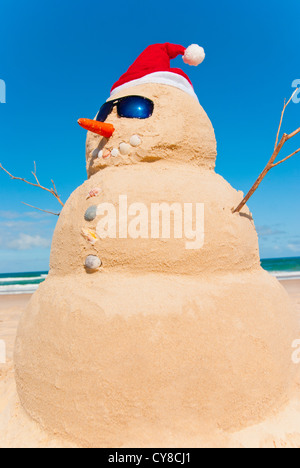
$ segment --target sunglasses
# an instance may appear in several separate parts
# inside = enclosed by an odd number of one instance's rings
[[[106,102],[101,108],[96,118],[97,121],[101,122],[105,122],[108,116],[112,111],[116,106],[118,115],[121,117],[129,118],[146,119],[152,116],[154,108],[154,104],[151,100],[141,96],[132,95],[117,99]]]

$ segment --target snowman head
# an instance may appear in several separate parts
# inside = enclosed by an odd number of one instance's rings
[[[95,120],[80,119],[79,124],[89,131],[87,139],[87,164],[88,174],[92,175],[103,167],[163,160],[191,162],[213,170],[216,157],[216,142],[213,128],[209,119],[200,105],[189,78],[182,70],[170,68],[170,59],[182,54],[184,62],[194,65],[201,63],[205,57],[203,49],[196,45],[186,48],[168,43],[150,46],[143,52],[129,69],[113,86],[110,97],[100,110]]]

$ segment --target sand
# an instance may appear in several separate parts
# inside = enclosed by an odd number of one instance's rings
[[[271,445],[299,445],[300,402],[296,380],[299,369],[292,361],[292,342],[300,336],[299,320],[283,287],[260,267],[258,238],[252,216],[246,206],[241,213],[232,213],[244,195],[215,173],[216,141],[213,128],[206,113],[195,100],[174,87],[150,84],[131,88],[127,93],[143,95],[155,101],[155,112],[149,120],[121,119],[112,111],[110,120],[117,130],[109,141],[88,134],[86,155],[89,179],[72,194],[59,217],[52,244],[49,276],[34,296],[20,322],[14,351],[15,374],[9,361],[3,371],[0,393],[3,397],[0,413],[0,447],[29,446],[39,447],[62,446],[62,440],[70,440],[82,447],[183,447]],[[205,230],[197,229],[197,247],[190,249],[191,227],[184,223],[186,237],[175,235],[152,235],[152,227],[159,225],[159,219],[152,223],[152,203],[174,204],[182,206],[200,201],[205,205]],[[131,229],[137,221],[130,222],[127,235],[127,221],[122,209],[126,193],[126,204],[132,210],[143,208],[143,236]],[[104,220],[98,220],[104,207],[109,206],[114,222],[110,218],[109,235],[101,229]],[[134,135],[139,135],[142,145],[131,148],[127,157],[121,155],[121,145],[129,142]],[[110,153],[120,147],[120,155],[104,159],[95,156],[95,150],[104,149]],[[81,233],[89,227],[100,240],[93,244]],[[94,270],[83,268],[91,255],[102,267]],[[96,188],[101,190],[94,201],[86,196]],[[298,289],[293,285],[291,292],[299,303]],[[12,323],[10,323],[10,345],[12,351]],[[147,222],[151,212],[151,231]],[[86,216],[92,210],[97,216]]]
[[[20,406],[16,397],[13,364],[13,349],[18,323],[22,313],[30,299],[30,295],[0,296],[0,339],[5,341],[7,348],[7,363],[0,366],[0,448],[30,448],[75,447],[71,444],[48,436],[35,422],[31,421]],[[292,401],[286,409],[275,420],[271,420],[231,435],[226,434],[216,434],[215,440],[198,440],[195,435],[193,440],[189,440],[189,446],[205,446],[252,447],[300,447],[299,403]],[[300,280],[290,280],[280,282],[286,289],[297,306],[297,310],[300,316]]]
[[[109,140],[88,134],[86,156],[90,178],[73,192],[59,217],[53,238],[50,260],[50,274],[41,286],[20,322],[14,355],[16,383],[20,400],[25,411],[51,433],[70,438],[74,443],[91,447],[154,446],[162,442],[166,447],[190,445],[194,436],[195,445],[199,443],[199,434],[206,438],[208,423],[214,428],[235,432],[263,421],[282,410],[290,399],[297,369],[291,361],[291,344],[300,333],[299,324],[287,293],[281,285],[260,267],[258,238],[250,211],[245,206],[240,214],[231,211],[244,196],[214,171],[216,155],[216,139],[210,119],[197,101],[175,87],[149,84],[127,88],[126,93],[146,96],[155,102],[154,115],[149,119],[122,119],[113,111],[108,119],[117,130]],[[176,232],[167,233],[168,219],[152,216],[158,204],[176,212]],[[197,205],[198,214],[194,234],[189,214],[181,221],[187,203]],[[140,136],[141,146],[131,148],[126,158],[121,153],[121,144],[129,143],[133,135]],[[95,148],[111,151],[120,147],[120,155],[109,158],[95,158]],[[91,256],[102,267],[92,271],[83,267]],[[81,233],[89,228],[100,241],[92,243]],[[98,196],[86,199],[89,193],[97,188]],[[109,206],[108,233],[104,212]],[[161,236],[156,228],[165,227]]]
[[[6,347],[7,361],[5,365],[0,364],[0,448],[54,448],[59,447],[66,448],[73,447],[72,444],[62,443],[51,438],[40,429],[37,424],[30,420],[21,408],[16,395],[13,361],[13,352],[17,329],[20,318],[31,298],[30,294],[22,295],[4,295],[0,296],[0,339],[5,341]]]
[[[16,333],[17,326],[21,316],[22,312],[28,303],[32,295],[28,294],[29,295],[14,295],[0,296],[0,339],[5,341],[7,350],[7,356],[8,360],[12,360],[13,354],[13,350]],[[2,369],[0,366],[0,373]]]

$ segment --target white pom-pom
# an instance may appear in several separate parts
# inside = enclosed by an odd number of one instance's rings
[[[203,48],[196,44],[191,44],[185,51],[183,58],[184,63],[191,65],[196,66],[200,64],[204,61],[205,57],[205,53]]]

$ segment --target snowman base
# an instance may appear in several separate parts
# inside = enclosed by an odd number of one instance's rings
[[[242,439],[251,433],[253,443],[263,443],[259,434],[268,439],[264,427],[267,421],[276,421],[288,413],[292,405],[296,416],[298,404],[294,397],[297,367],[292,362],[292,343],[297,332],[295,319],[289,299],[281,285],[261,269],[249,273],[191,277],[150,274],[145,275],[103,274],[97,288],[82,276],[79,289],[73,277],[49,277],[32,299],[22,319],[17,338],[15,356],[17,389],[23,407],[29,416],[51,435],[84,447],[187,447],[248,445]],[[65,290],[73,300],[61,299]],[[270,431],[279,429],[276,424]],[[300,411],[298,420],[300,433]]]

